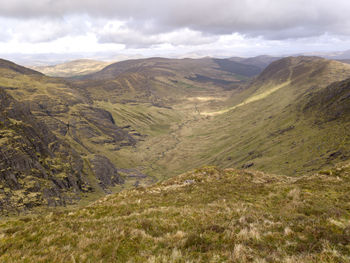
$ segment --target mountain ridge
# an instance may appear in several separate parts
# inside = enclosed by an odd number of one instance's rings
[[[347,119],[338,117],[336,113],[346,109],[347,85],[334,84],[350,77],[350,65],[315,57],[288,57],[271,63],[261,74],[252,78],[237,79],[237,75],[222,69],[210,58],[197,60],[193,59],[176,60],[157,58],[136,60],[114,64],[97,73],[74,79],[51,78],[41,74],[27,75],[6,68],[0,78],[0,83],[14,99],[28,105],[30,112],[60,140],[70,145],[83,160],[84,176],[94,195],[100,195],[126,187],[150,184],[207,164],[223,167],[250,167],[272,173],[294,175],[320,170],[347,159],[349,155],[346,131],[349,124]],[[329,96],[340,97],[329,107],[335,114],[330,121],[321,123],[317,114],[328,111],[319,106],[327,104],[321,101]],[[339,93],[331,93],[334,86],[336,91],[339,85]],[[124,182],[125,186],[113,187]],[[320,143],[327,140],[329,144]],[[219,113],[212,116],[208,113]]]

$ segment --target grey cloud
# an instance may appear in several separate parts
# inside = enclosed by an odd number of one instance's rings
[[[145,48],[150,47],[155,45],[166,44],[170,44],[174,46],[179,46],[183,45],[188,46],[194,46],[212,43],[218,39],[218,37],[210,35],[205,35],[200,32],[187,29],[185,29],[174,31],[164,34],[149,34],[139,30],[135,30],[124,26],[118,28],[108,27],[100,32],[95,28],[95,33],[100,43],[115,43],[124,44],[128,48]]]
[[[162,42],[157,36],[148,36],[136,31],[128,31],[130,32],[108,33],[103,33],[97,36],[100,43],[114,43],[123,44],[128,48],[144,48],[159,44],[163,43]]]
[[[139,28],[144,34],[153,35],[157,33],[170,32],[180,28],[188,28],[210,34],[229,34],[237,32],[254,36],[262,35],[266,38],[273,39],[298,38],[302,36],[320,35],[326,32],[333,34],[350,34],[349,30],[339,25],[349,25],[350,2],[346,0],[244,0],[159,0],[114,0],[38,0],[34,1],[30,0],[0,0],[0,16],[5,16],[22,18],[43,16],[48,17],[61,17],[74,14],[87,14],[92,17],[99,17],[126,20],[130,28]]]

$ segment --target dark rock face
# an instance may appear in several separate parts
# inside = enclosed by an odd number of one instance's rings
[[[105,189],[109,186],[113,186],[116,184],[121,184],[125,181],[119,175],[117,170],[110,160],[104,156],[99,155],[95,155],[90,161],[92,168],[93,171],[95,175],[99,180],[102,188]]]
[[[80,131],[83,131],[86,136],[90,138],[95,136],[99,136],[98,132],[102,133],[106,136],[110,137],[114,142],[118,142],[125,141],[130,145],[134,145],[137,141],[132,137],[126,131],[119,127],[115,125],[115,122],[110,112],[99,108],[91,107],[83,107],[80,112],[81,116],[87,121],[84,122],[80,122],[81,126]],[[98,127],[99,131],[95,129],[91,129],[91,123],[94,127]]]
[[[83,161],[77,153],[67,144],[59,139],[42,123],[37,120],[31,113],[28,106],[19,103],[0,88],[0,212],[11,210],[20,210],[43,204],[52,205],[64,205],[79,197],[79,193],[92,190],[84,179]]]

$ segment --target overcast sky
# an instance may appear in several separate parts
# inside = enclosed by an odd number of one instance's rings
[[[350,0],[345,0],[0,0],[0,56],[17,60],[24,57],[50,60],[57,58],[69,60],[81,57],[92,57],[104,59],[121,59],[131,57],[144,57],[155,56],[178,57],[215,56],[219,57],[242,56],[253,56],[261,54],[281,55],[317,51],[338,51],[350,49]]]

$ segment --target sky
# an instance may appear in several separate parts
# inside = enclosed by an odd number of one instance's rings
[[[310,52],[325,52],[350,50],[350,0],[344,0],[34,0],[0,0],[0,57],[28,63],[52,63],[81,58],[92,58],[106,60],[120,60],[129,58],[159,56],[168,57],[201,57],[205,56],[224,57],[241,56],[246,57],[267,54],[274,56]]]

